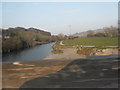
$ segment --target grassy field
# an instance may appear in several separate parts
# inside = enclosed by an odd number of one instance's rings
[[[118,46],[118,38],[116,37],[81,37],[79,38],[74,39],[70,40],[67,40],[63,41],[63,44],[65,44],[65,46],[69,46],[82,45],[88,45],[101,46]]]

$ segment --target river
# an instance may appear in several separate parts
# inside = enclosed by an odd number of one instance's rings
[[[3,63],[12,62],[17,62],[15,61],[21,62],[36,61],[40,61],[45,57],[53,54],[52,53],[51,50],[52,52],[52,45],[56,43],[54,42],[52,43],[41,45],[36,46],[32,48],[25,49],[16,53],[12,53],[5,55],[7,56],[2,57],[2,61]]]

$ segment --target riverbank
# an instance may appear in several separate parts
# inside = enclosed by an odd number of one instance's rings
[[[51,53],[52,49],[51,47],[53,46],[54,42],[52,43],[41,45],[36,46],[32,48],[25,49],[19,52],[11,53],[10,53],[6,56],[2,57],[3,63],[6,62],[4,63],[15,62],[17,61],[18,62],[23,62],[38,61],[42,61],[43,58],[47,56],[52,55],[52,51]]]
[[[55,60],[57,61],[42,61],[36,62],[38,61],[34,62],[22,62],[18,63],[20,62],[12,63],[3,63],[2,68],[2,87],[5,88],[18,88],[24,83],[27,81],[28,81],[35,78],[44,76],[46,75],[55,73],[59,71],[71,62],[73,60],[59,61]]]
[[[5,52],[2,52],[2,56],[5,56],[10,54],[11,53],[15,53],[23,51],[27,49],[30,49],[40,45],[46,45],[44,44],[54,43],[56,41],[52,42],[54,41],[50,42],[46,42],[34,41],[32,45],[33,46],[27,47],[26,47],[15,50],[12,51],[11,49],[10,51],[3,53]]]
[[[55,59],[73,59],[86,58],[90,56],[108,55],[120,54],[118,53],[120,49],[120,48],[118,44],[118,37],[113,37],[115,38],[111,37],[80,37],[78,38],[65,40],[63,41],[59,41],[55,43],[52,47],[53,48],[53,52],[55,52],[55,54],[53,54],[44,58],[44,60]]]
[[[95,58],[82,59],[72,60],[47,60],[36,62],[23,62],[9,63],[3,64],[2,71],[2,87],[5,88],[18,88],[25,83],[31,80],[36,78],[40,78],[42,77],[47,79],[45,81],[44,79],[40,80],[38,79],[38,81],[42,83],[43,86],[39,85],[41,87],[47,87],[47,83],[52,83],[57,81],[59,84],[58,86],[65,83],[68,85],[67,83],[72,81],[65,82],[67,81],[64,80],[73,80],[71,81],[79,80],[79,83],[75,84],[75,83],[68,84],[70,85],[66,87],[71,87],[71,86],[75,87],[79,87],[75,85],[79,85],[80,86],[83,82],[85,87],[86,84],[88,87],[96,87],[96,84],[95,84],[97,81],[101,80],[110,84],[107,84],[107,86],[112,87],[117,87],[117,76],[116,76],[118,72],[117,71],[120,67],[118,67],[118,57],[113,55],[109,56],[104,56],[103,58],[99,58],[95,57]],[[29,85],[31,86],[40,84],[41,83],[36,84],[37,82],[37,81],[33,83],[35,84]],[[55,80],[56,81],[49,81],[49,78],[51,78]],[[94,83],[93,86],[90,86],[90,85],[89,81],[93,83]],[[115,82],[112,81],[108,82],[108,80],[114,80],[115,78]],[[55,85],[55,87],[57,83],[56,82],[53,86]],[[98,84],[98,86],[100,85],[100,87],[102,83],[100,84]],[[106,86],[106,84],[102,85],[105,86]],[[48,81],[45,83],[43,82]],[[95,81],[96,79],[96,82],[94,82]],[[107,81],[106,79],[107,77]],[[61,83],[59,83],[60,81]],[[109,83],[111,82],[111,84]],[[93,80],[94,78],[94,81]]]
[[[63,53],[55,54],[53,54],[44,58],[43,60],[47,60],[56,59],[74,59],[87,58],[88,56],[82,54],[78,54],[77,51],[79,50],[75,47],[74,47],[69,48],[71,47],[67,48],[59,49],[63,51]],[[101,49],[97,49],[95,48],[91,53],[90,57],[91,56],[95,56],[106,55],[111,55],[118,54],[119,49],[117,48],[111,48]]]
[[[64,52],[63,53],[57,54],[53,54],[44,58],[43,60],[56,59],[73,59],[86,58],[84,56],[80,56],[76,53],[77,51],[77,49],[75,48],[66,48],[64,49],[60,49]]]
[[[99,86],[100,87],[101,85],[106,86],[113,87],[117,87],[117,72],[118,74],[117,70],[120,69],[120,67],[116,66],[118,65],[118,57],[110,56],[106,56],[102,58],[101,59],[96,57],[92,59],[87,59],[69,60],[47,60],[36,62],[32,62],[10,63],[3,64],[2,71],[2,87],[5,88],[18,88],[25,83],[33,79],[38,78],[38,81],[40,83],[35,82],[31,85],[29,86],[39,85],[39,87],[48,87],[47,84],[48,83],[50,83],[50,86],[53,82],[55,83],[53,86],[53,87],[57,85],[55,84],[59,84],[56,86],[62,85],[64,85],[65,82],[67,86],[68,87],[78,87],[77,85],[79,85],[81,87],[87,86],[88,87],[95,87]],[[110,84],[101,84],[103,83],[97,85],[96,82],[101,81],[101,80]],[[70,81],[70,80],[75,81],[75,80],[79,80],[80,81],[76,84],[75,83]],[[115,78],[115,82],[112,81],[108,82],[108,80],[114,80]],[[39,78],[43,78],[42,77],[47,79],[45,79],[39,80]],[[51,78],[54,80],[50,81],[49,82],[49,78]],[[90,85],[89,81],[94,84]],[[84,83],[84,86],[81,86],[82,83]],[[45,80],[46,81],[48,82],[45,83]],[[59,83],[60,81],[62,83]],[[56,83],[57,81],[58,83]],[[42,85],[44,86],[41,86]]]
[[[118,60],[119,62],[118,56],[110,55],[112,56],[107,55],[109,56],[99,56],[103,58],[98,58],[97,56],[94,58],[80,59],[74,60],[71,62],[65,67],[59,71],[55,73],[51,74],[50,74],[46,76],[35,78],[31,80],[24,83],[21,87],[22,88],[113,88],[118,88],[119,84],[118,81],[120,78],[118,75],[118,71],[120,68],[118,65]],[[50,60],[45,60],[48,61]],[[52,69],[51,66],[50,68]]]
[[[2,29],[2,53],[4,54],[16,51],[22,50],[26,48],[35,47],[33,46],[49,43],[55,41],[51,35],[51,33],[46,31],[34,28],[28,28],[28,29],[21,27],[16,27],[14,28]]]

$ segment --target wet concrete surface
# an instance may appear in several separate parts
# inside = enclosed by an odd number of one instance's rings
[[[97,58],[82,59],[78,59],[70,62],[69,64],[59,71],[53,74],[50,74],[42,77],[38,77],[33,79],[26,82],[20,87],[21,89],[24,88],[118,88],[119,84],[118,85],[118,81],[120,78],[118,71],[120,70],[120,66],[118,65],[119,59],[117,56],[109,56],[109,55],[103,58]]]

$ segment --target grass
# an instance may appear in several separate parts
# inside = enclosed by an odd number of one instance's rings
[[[69,46],[82,45],[93,45],[98,47],[105,46],[118,46],[118,37],[81,37],[79,38],[74,39],[70,40],[67,40],[63,41],[63,44],[65,44],[65,46]]]

